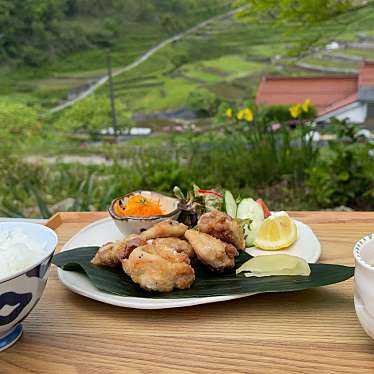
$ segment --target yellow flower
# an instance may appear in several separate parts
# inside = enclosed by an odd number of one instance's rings
[[[311,100],[310,99],[306,99],[302,105],[302,110],[306,113],[308,112],[311,104]]]
[[[246,108],[238,112],[237,117],[238,120],[243,120],[243,119],[248,123],[253,121],[253,113],[250,108]]]
[[[302,106],[301,104],[297,104],[295,105],[290,107],[289,110],[290,113],[292,117],[296,119],[297,118],[301,115],[302,111]]]
[[[242,120],[244,117],[244,110],[240,110],[237,114],[237,118],[238,120]]]
[[[228,108],[225,113],[227,118],[231,119],[233,116],[233,112],[232,108]]]
[[[248,123],[253,121],[253,113],[248,107],[245,111],[245,115],[244,118]]]

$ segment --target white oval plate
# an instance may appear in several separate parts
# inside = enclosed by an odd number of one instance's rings
[[[289,248],[276,251],[269,251],[257,249],[256,247],[251,247],[246,249],[247,253],[253,256],[266,255],[283,254],[287,254],[300,257],[304,259],[309,263],[316,263],[320,257],[321,251],[320,243],[319,241],[309,226],[297,220],[292,220],[295,222],[297,229],[297,239],[295,243],[291,246]]]
[[[58,267],[58,276],[60,281],[68,288],[74,292],[89,298],[109,304],[124,307],[140,309],[158,309],[182,307],[231,300],[248,296],[254,295],[254,293],[241,294],[241,295],[204,297],[198,298],[172,299],[159,299],[132,297],[127,297],[109,294],[99,290],[93,285],[87,276],[81,273],[63,270]],[[123,235],[119,232],[111,218],[106,218],[88,225],[71,238],[62,248],[61,252],[69,250],[74,248],[86,246],[100,246],[107,242],[123,238]],[[317,262],[320,254],[320,245],[318,240],[309,227],[297,221],[295,221],[298,226],[298,233],[299,239],[294,245],[298,244],[294,253],[292,249],[287,250],[288,253],[303,257],[310,262]],[[281,252],[286,254],[286,251]]]

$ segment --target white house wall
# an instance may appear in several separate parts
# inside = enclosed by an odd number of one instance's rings
[[[317,122],[322,121],[326,121],[333,117],[335,117],[340,120],[347,119],[352,122],[358,123],[362,123],[365,121],[367,114],[367,104],[360,102],[355,102],[339,109],[318,117]]]

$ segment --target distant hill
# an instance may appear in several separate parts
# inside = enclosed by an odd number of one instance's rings
[[[291,75],[349,72],[357,70],[362,59],[374,59],[374,13],[364,9],[351,16],[344,25],[324,24],[319,29],[302,30],[298,33],[287,37],[273,29],[270,20],[244,22],[235,16],[220,18],[180,40],[161,49],[137,67],[121,74],[114,79],[115,96],[127,107],[130,113],[151,113],[163,111],[172,111],[188,107],[199,107],[208,112],[220,101],[245,101],[254,99],[260,78],[266,74]],[[203,21],[219,14],[225,14],[230,8],[231,2],[218,0],[107,0],[90,1],[86,0],[44,0],[39,3],[64,3],[63,12],[57,18],[58,27],[69,31],[52,36],[59,42],[42,44],[38,51],[46,60],[35,64],[21,58],[22,54],[4,52],[4,42],[0,40],[3,55],[7,53],[6,63],[0,69],[0,95],[34,106],[43,110],[51,108],[82,91],[106,74],[106,49],[111,46],[114,72],[133,62],[143,53],[163,40]],[[289,56],[293,44],[304,39],[306,34],[323,35],[324,46],[305,56]],[[103,86],[94,94],[107,96],[108,86]],[[67,42],[70,37],[82,38],[81,42]],[[35,36],[30,36],[31,46],[35,41]]]
[[[51,61],[88,48],[102,48],[115,47],[125,33],[131,33],[135,25],[145,24],[147,29],[151,24],[156,30],[156,35],[160,33],[169,34],[182,30],[198,20],[217,14],[223,9],[228,7],[228,1],[218,0],[135,0],[35,0],[31,1],[17,0],[0,0],[0,60],[2,64],[12,64],[32,66],[36,67]]]

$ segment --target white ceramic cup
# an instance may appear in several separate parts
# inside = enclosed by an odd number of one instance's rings
[[[374,340],[374,233],[363,238],[357,242],[354,248],[355,269],[354,282],[354,303],[357,316],[365,332]]]

